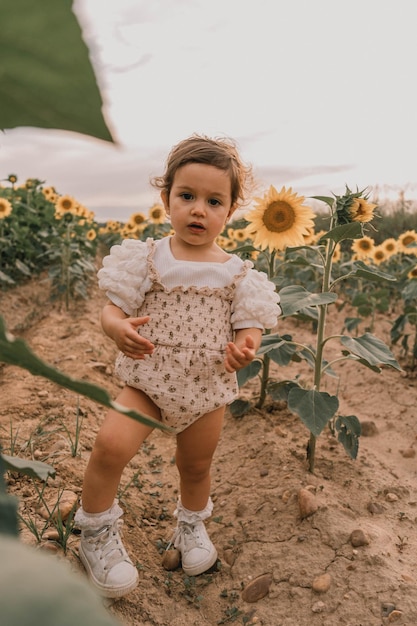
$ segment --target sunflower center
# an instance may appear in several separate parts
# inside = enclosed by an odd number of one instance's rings
[[[403,245],[406,246],[407,246],[415,241],[414,237],[410,236],[405,236],[403,239]]]
[[[367,251],[371,249],[371,244],[370,242],[366,240],[363,240],[359,242],[359,248],[362,250]]]
[[[262,217],[265,227],[270,231],[280,233],[289,230],[293,225],[295,221],[295,213],[293,207],[285,201],[279,200],[270,202]]]

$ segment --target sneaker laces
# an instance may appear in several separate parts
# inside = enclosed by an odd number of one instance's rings
[[[169,545],[173,545],[182,552],[186,552],[190,551],[194,548],[204,548],[205,544],[204,539],[201,537],[200,532],[203,522],[199,521],[194,523],[180,522],[175,530],[174,535]]]
[[[123,524],[122,520],[118,520],[111,525],[107,525],[95,532],[84,536],[85,540],[93,546],[95,550],[100,552],[100,559],[106,559],[106,564],[103,570],[108,570],[129,558],[121,540],[119,530]]]

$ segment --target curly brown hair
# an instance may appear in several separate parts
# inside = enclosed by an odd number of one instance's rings
[[[194,134],[173,147],[167,158],[165,171],[162,176],[156,176],[151,179],[151,184],[165,193],[169,198],[175,175],[178,169],[189,163],[198,163],[211,165],[229,173],[231,182],[231,192],[232,208],[245,204],[247,196],[253,188],[253,179],[252,166],[244,164],[240,156],[234,141],[229,138],[212,138],[202,135]]]

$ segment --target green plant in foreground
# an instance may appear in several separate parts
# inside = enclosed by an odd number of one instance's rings
[[[337,287],[345,280],[352,277],[377,281],[393,281],[393,277],[360,261],[353,262],[346,273],[332,278],[333,256],[337,245],[348,239],[363,237],[364,224],[372,220],[375,205],[369,203],[364,191],[353,192],[347,187],[344,195],[331,197],[318,196],[314,198],[325,203],[330,209],[329,228],[315,245],[306,245],[304,240],[312,226],[312,212],[301,204],[304,200],[284,188],[279,193],[272,187],[254,210],[248,215],[249,225],[247,231],[254,237],[254,246],[244,246],[235,251],[243,254],[257,252],[256,267],[267,272],[269,279],[278,286],[283,316],[311,320],[316,328],[315,345],[305,345],[288,335],[281,336],[277,333],[265,333],[257,357],[249,366],[238,373],[238,381],[241,386],[254,377],[260,377],[260,391],[257,407],[262,407],[268,393],[274,399],[286,399],[290,411],[297,414],[310,431],[307,456],[310,472],[314,472],[316,440],[326,425],[330,426],[350,456],[356,459],[360,432],[360,423],[356,415],[338,415],[339,402],[337,397],[321,390],[323,374],[334,376],[333,365],[348,359],[380,373],[382,365],[401,369],[391,352],[384,342],[368,332],[356,338],[346,335],[326,336],[326,318],[329,305],[338,300]],[[314,266],[321,279],[320,290],[314,293],[297,284],[281,287],[281,265],[311,263],[311,251],[314,255]],[[274,381],[270,377],[270,361],[282,366],[301,360],[307,361],[313,371],[311,388],[303,388],[297,380]],[[341,342],[341,355],[332,361],[327,361],[325,355],[327,344],[336,339]],[[250,408],[250,403],[239,400],[231,405],[232,414],[241,415]],[[278,250],[285,250],[284,260],[278,259]]]

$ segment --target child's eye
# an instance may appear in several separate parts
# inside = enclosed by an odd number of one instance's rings
[[[213,198],[209,200],[209,204],[212,206],[216,206],[220,204],[220,201],[216,200],[218,199]]]
[[[193,197],[191,193],[185,192],[181,194],[181,197],[185,200],[191,200]]]

